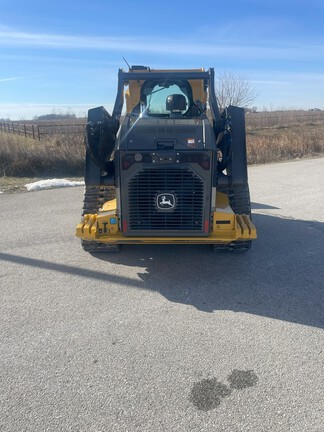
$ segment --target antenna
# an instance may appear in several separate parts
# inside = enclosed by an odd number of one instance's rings
[[[131,67],[123,55],[122,57],[123,59],[129,68],[129,70],[133,72]]]
[[[132,68],[127,61],[123,55],[122,57],[123,59],[129,68],[130,72],[134,73],[133,69]],[[140,88],[142,87],[142,84],[138,79],[137,82]]]

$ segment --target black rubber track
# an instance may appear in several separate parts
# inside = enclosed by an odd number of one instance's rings
[[[97,214],[99,209],[106,201],[114,199],[116,195],[115,192],[115,188],[110,186],[85,186],[83,209],[82,215],[89,214]],[[81,240],[81,244],[84,250],[90,253],[116,253],[120,251],[120,245],[114,245],[103,243],[93,241]]]
[[[230,206],[236,214],[243,214],[251,216],[251,207],[249,189],[247,184],[243,185],[233,186],[230,190],[228,187],[218,191],[228,194]],[[251,240],[247,240],[245,241],[236,241],[228,244],[222,245],[212,245],[213,252],[244,252],[248,251],[251,247]]]

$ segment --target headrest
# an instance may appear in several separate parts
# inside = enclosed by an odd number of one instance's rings
[[[185,96],[181,94],[172,94],[167,97],[166,102],[166,110],[171,111],[182,111],[186,110],[187,104]]]

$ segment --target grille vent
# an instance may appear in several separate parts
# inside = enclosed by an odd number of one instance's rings
[[[179,168],[153,168],[141,169],[134,177],[130,178],[128,186],[128,223],[129,231],[178,231],[198,233],[203,232],[204,186],[203,180],[190,168]],[[171,211],[162,211],[158,209],[156,204],[157,194],[172,193],[176,199],[176,207]]]

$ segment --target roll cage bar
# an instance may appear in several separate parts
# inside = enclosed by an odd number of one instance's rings
[[[211,113],[215,123],[219,125],[220,117],[220,113],[216,97],[214,83],[214,68],[209,68],[209,71],[170,71],[160,72],[148,70],[143,71],[134,71],[126,72],[122,69],[119,69],[118,74],[118,83],[117,94],[112,115],[113,118],[119,120],[122,112],[124,101],[124,86],[131,80],[141,81],[152,80],[170,81],[171,80],[204,80],[205,87],[208,88],[208,100]]]

